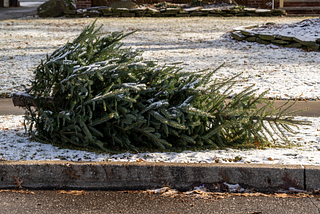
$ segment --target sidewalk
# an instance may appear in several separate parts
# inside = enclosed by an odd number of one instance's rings
[[[289,110],[291,111],[308,108],[308,110],[306,111],[300,112],[294,115],[295,116],[319,117],[320,117],[320,101],[299,101]],[[6,99],[0,98],[0,107],[1,105],[0,111],[0,115],[20,115],[24,114],[24,110],[23,109],[18,107],[14,107],[11,99]],[[288,101],[281,100],[277,100],[275,103],[275,108],[279,107],[287,102]]]

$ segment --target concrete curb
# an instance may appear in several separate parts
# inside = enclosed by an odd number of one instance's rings
[[[320,167],[312,166],[283,165],[233,164],[195,164],[173,163],[123,162],[77,162],[55,161],[4,161],[0,163],[0,188],[13,188],[16,186],[14,177],[24,180],[21,187],[35,189],[93,189],[108,190],[141,189],[156,188],[168,184],[180,190],[190,190],[194,184],[210,184],[225,181],[232,184],[239,184],[244,188],[254,188],[255,191],[273,191],[277,189],[284,189],[292,186],[300,189],[315,190],[320,188]]]
[[[238,164],[190,164],[178,163],[122,162],[78,162],[56,161],[0,161],[0,188],[13,188],[16,186],[14,177],[24,180],[21,187],[35,189],[89,189],[112,190],[137,189],[143,189],[156,188],[168,184],[180,190],[190,190],[194,184],[206,184],[206,186],[223,181],[233,184],[239,184],[244,188],[253,188],[257,191],[273,191],[277,189],[292,187],[296,187],[306,190],[315,190],[320,189],[320,167],[314,166],[278,165]],[[300,111],[299,115],[304,116],[320,116],[320,110],[319,109],[320,101],[301,101],[296,104],[293,110],[308,107],[307,115]],[[25,113],[22,108],[13,107],[11,99],[0,99],[0,115],[15,114],[19,115]],[[282,105],[285,101],[276,101],[275,105]]]

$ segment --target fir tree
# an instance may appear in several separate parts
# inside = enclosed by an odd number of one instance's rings
[[[159,66],[156,61],[144,61],[140,51],[124,48],[120,40],[133,33],[114,32],[108,35],[101,32],[101,27],[95,30],[95,22],[84,29],[82,33],[73,41],[56,50],[34,70],[35,78],[28,92],[35,100],[37,108],[27,107],[26,119],[30,124],[28,131],[37,140],[43,142],[73,144],[78,146],[99,148],[103,151],[112,151],[117,147],[130,150],[140,147],[167,148],[172,147],[194,147],[205,146],[212,147],[229,146],[251,142],[258,142],[262,145],[267,142],[267,135],[273,137],[271,130],[285,140],[284,130],[293,132],[290,126],[305,125],[310,123],[296,120],[286,111],[291,107],[287,105],[278,109],[273,109],[273,102],[264,98],[265,92],[256,97],[255,90],[249,87],[240,93],[234,95],[228,104],[227,99],[231,93],[237,76],[230,79],[220,80],[211,78],[215,71],[204,70],[195,72],[185,72],[180,68],[174,65]],[[264,107],[258,108],[257,105],[262,103]]]

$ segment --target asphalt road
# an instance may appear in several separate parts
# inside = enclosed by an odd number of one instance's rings
[[[33,16],[37,14],[37,7],[41,5],[45,0],[41,1],[37,1],[33,0],[34,1],[20,1],[20,7],[14,7],[6,8],[0,7],[0,21],[3,20],[14,19],[23,17],[28,16]]]
[[[297,213],[301,214],[305,213],[312,214],[320,213],[319,211],[320,201],[314,198],[279,198],[257,197],[232,197],[225,199],[221,199],[214,201],[210,201],[203,199],[197,199],[187,198],[181,199],[177,198],[161,197],[158,195],[152,195],[106,191],[90,191],[83,195],[58,194],[58,191],[38,191],[30,194],[7,192],[0,192],[0,214],[29,213],[35,214],[50,213],[127,213],[133,214],[136,213],[142,214],[161,213],[171,214],[186,213],[230,213],[235,214],[239,213],[262,214],[266,214],[270,213],[284,214],[288,213],[293,214]]]

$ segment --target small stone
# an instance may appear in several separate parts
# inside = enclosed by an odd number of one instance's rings
[[[257,8],[256,13],[260,15],[258,16],[271,16],[272,11],[267,9],[258,9]]]
[[[91,11],[87,11],[85,14],[85,16],[94,17],[100,17],[101,14],[100,11],[96,10],[89,10]]]
[[[255,33],[255,32],[247,30],[240,30],[243,35],[250,36],[255,36],[256,37],[260,35]]]
[[[248,37],[247,36],[246,41],[251,42],[255,42],[257,38],[255,37]]]
[[[215,17],[220,17],[223,16],[219,13],[210,13],[206,16]]]
[[[148,8],[147,10],[147,14],[151,14],[160,13],[160,11],[152,8]]]
[[[293,41],[293,37],[288,36],[276,35],[275,38],[278,39],[284,40],[287,41]]]
[[[305,41],[294,37],[293,40],[297,42],[298,42],[303,45],[311,48],[315,50],[318,50],[319,48],[319,44],[316,43],[316,41]]]
[[[245,29],[250,29],[259,27],[259,25],[252,25],[248,26],[245,26]]]
[[[319,50],[320,48],[320,44],[314,43],[316,44],[312,45],[306,46],[313,49],[314,50]]]
[[[129,12],[129,9],[125,8],[113,8],[113,12],[118,13],[125,13]]]
[[[76,10],[66,10],[65,9],[64,14],[68,15],[72,15],[76,14]]]
[[[113,15],[113,13],[111,12],[106,12],[108,13],[103,13],[103,16],[108,17]]]
[[[118,13],[112,13],[112,15],[110,16],[115,17],[120,17],[121,15],[121,13],[116,12]]]
[[[238,17],[246,16],[246,13],[242,12],[238,12],[240,13],[233,14]]]
[[[108,8],[100,8],[97,10],[103,13],[108,13],[112,12],[112,8],[110,7],[106,7]]]
[[[37,13],[39,16],[40,17],[57,17],[62,16],[64,15],[64,11],[67,10],[67,7],[63,0],[50,0],[40,5],[37,9]]]
[[[271,34],[260,34],[259,37],[260,39],[265,40],[266,40],[270,41],[275,39],[275,36]]]
[[[273,9],[272,12],[272,14],[281,15],[286,15],[286,11],[281,9]]]
[[[182,9],[180,8],[166,8],[166,11],[173,11],[177,13]]]
[[[265,40],[263,40],[259,38],[257,38],[256,41],[261,44],[270,44],[270,42]]]
[[[276,23],[274,22],[268,22],[264,25],[276,25]]]
[[[255,12],[257,10],[254,8],[244,8],[243,10],[247,12]]]
[[[153,17],[164,17],[162,16],[163,14],[159,12],[160,13],[156,13],[151,16]]]
[[[238,9],[230,9],[229,13],[234,14],[238,13],[240,10]]]
[[[205,12],[198,11],[190,13],[190,16],[204,16],[208,15],[208,12]]]
[[[292,48],[301,48],[302,46],[302,44],[298,43],[294,42],[296,43],[292,43],[288,45],[285,45],[285,47]]]
[[[282,40],[272,40],[271,43],[278,45],[286,45],[290,44],[290,42]]]
[[[135,13],[121,13],[121,16],[124,17],[135,17]]]
[[[178,13],[181,14],[189,14],[189,13],[183,10],[182,10]]]
[[[180,9],[181,8],[166,8],[165,13],[168,14],[175,14],[179,13]],[[173,9],[175,10],[172,10]]]
[[[227,14],[229,13],[225,14],[220,14],[224,17],[233,17],[233,14]]]
[[[183,9],[187,12],[192,12],[199,11],[203,8],[201,7],[191,7],[193,8],[189,8]]]
[[[187,13],[179,13],[175,15],[177,16],[175,17],[188,17],[190,15]]]
[[[212,13],[219,13],[223,12],[219,9],[214,9],[214,10],[210,12]]]
[[[203,9],[199,10],[202,12],[213,12],[215,10],[212,8],[205,8]]]
[[[136,8],[130,9],[130,13],[144,13],[149,9],[145,7],[141,8]],[[153,10],[155,9],[149,8]],[[156,11],[158,11],[157,9]]]
[[[254,16],[252,17],[256,16],[260,16],[259,15],[258,13],[251,13],[247,12],[246,15],[249,16]]]
[[[256,9],[256,12],[259,13],[268,13],[273,12],[271,10],[267,9]]]
[[[235,31],[231,33],[231,36],[235,39],[239,41],[241,41],[245,39],[247,37],[244,35],[240,33],[242,32],[236,31]]]

